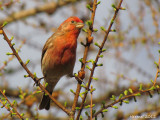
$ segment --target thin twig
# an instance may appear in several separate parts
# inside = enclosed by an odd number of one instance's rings
[[[30,78],[31,77],[33,79],[36,84],[36,85],[40,87],[42,91],[46,93],[57,106],[62,109],[65,113],[69,115],[70,111],[66,108],[59,102],[54,98],[53,97],[39,82],[39,78],[38,78],[34,75],[33,75],[26,65],[22,60],[19,55],[16,51],[11,43],[11,42],[8,38],[6,34],[2,28],[1,28],[3,32],[2,35],[3,33],[4,38],[10,47],[13,53],[16,57],[21,65],[25,70],[28,74]]]
[[[86,60],[87,58],[90,45],[92,42],[88,40],[91,40],[92,36],[91,38],[93,30],[93,26],[95,15],[97,4],[97,0],[94,0],[93,5],[93,10],[91,16],[91,20],[92,24],[89,26],[88,35],[86,39],[85,51],[84,52],[82,63],[81,70],[79,72],[78,77],[83,80],[85,76],[85,72],[84,72]],[[75,111],[76,106],[77,106],[79,95],[81,88],[81,83],[83,82],[78,82],[76,92],[76,96],[75,94],[73,105],[72,107],[71,118],[74,119]]]
[[[158,77],[158,74],[160,70],[159,71],[160,66],[159,68],[160,64],[160,55],[159,57],[159,62],[158,63],[156,75],[153,86],[157,85],[156,84],[156,81]]]
[[[92,92],[93,88],[91,85],[91,93],[90,91],[91,95],[91,99],[90,110],[90,120],[92,120],[92,116],[93,116],[92,112],[92,108],[93,104],[92,101],[93,103],[92,98],[93,93],[92,95],[93,91]]]
[[[4,104],[3,103],[0,99],[1,104],[5,106],[6,109],[12,113],[16,113],[17,117],[23,120],[25,120],[23,118],[17,110],[9,100],[2,91],[0,88],[1,95],[2,94],[7,101],[13,109],[15,112],[14,112],[8,107]]]
[[[121,7],[121,5],[123,1],[124,0],[120,0],[120,1],[117,8],[116,9],[116,10],[112,19],[109,26],[107,31],[106,32],[104,39],[101,45],[97,55],[95,61],[91,70],[91,73],[89,78],[88,87],[87,85],[87,89],[88,91],[91,83],[95,68],[97,64],[99,57],[99,56],[102,52],[102,50],[107,39],[112,26],[117,15],[117,14]],[[80,115],[83,109],[84,104],[88,93],[86,92],[84,95],[81,106],[80,105],[80,109],[77,116],[76,120],[79,120]]]
[[[118,103],[126,99],[138,96],[144,93],[150,92],[153,91],[153,90],[149,88],[150,89],[144,90],[143,90],[133,93],[129,95],[127,95],[117,100],[110,104],[105,106],[98,111],[92,116],[95,117],[99,114],[102,113],[103,110],[113,106],[117,103]],[[156,88],[156,90],[160,90],[160,88]]]

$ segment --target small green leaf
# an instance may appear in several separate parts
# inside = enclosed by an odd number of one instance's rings
[[[83,59],[84,58],[80,58],[79,60],[82,64]]]
[[[71,88],[70,91],[70,92],[75,93]]]
[[[45,85],[45,89],[48,85],[48,84],[46,81]]]
[[[9,110],[11,106],[10,104],[9,104],[6,105]]]
[[[135,94],[135,96],[142,96],[140,95],[142,94],[139,93]]]
[[[80,116],[80,120],[83,120],[83,118],[81,114]]]
[[[78,77],[78,74],[76,73],[73,74],[75,75],[73,76]]]
[[[92,30],[95,32],[96,32],[99,30],[97,29]]]
[[[102,52],[105,52],[106,50],[107,49],[102,49]]]
[[[14,37],[13,35],[10,40],[11,42],[14,38]]]
[[[112,6],[113,8],[117,8],[116,7],[113,3]]]
[[[30,62],[29,58],[26,62],[26,65]]]
[[[3,90],[3,94],[5,94],[5,92],[7,91]]]
[[[88,3],[86,6],[88,9],[91,9],[91,7]]]
[[[113,24],[114,23],[114,19],[111,19],[111,23]]]
[[[100,58],[103,58],[103,55],[99,55]]]
[[[82,31],[87,33],[88,31],[84,28],[82,28]]]
[[[6,53],[6,55],[13,55],[13,53],[8,53],[10,52]]]
[[[36,72],[33,73],[34,76],[32,77],[36,78]]]
[[[14,44],[16,43],[12,43],[12,46],[16,45]]]
[[[87,64],[86,67],[87,69],[91,70],[91,69]]]
[[[128,96],[128,91],[126,89],[124,92],[125,97],[127,94]]]
[[[15,105],[17,104],[17,101],[15,100],[13,100],[12,104]]]
[[[11,117],[12,116],[16,115],[16,113],[11,113]]]
[[[89,116],[88,112],[86,110],[85,115],[88,116]]]
[[[3,27],[7,25],[8,23],[9,22],[5,21],[2,26]]]
[[[133,92],[131,88],[129,88],[128,90],[132,95]]]
[[[99,27],[102,29],[100,30],[106,31],[106,30],[103,26]]]
[[[116,106],[112,106],[113,108],[118,109],[118,107]]]
[[[104,110],[101,111],[103,112],[108,112],[108,109],[104,109]]]
[[[41,91],[36,91],[37,94],[43,92]]]
[[[67,101],[65,101],[64,104],[65,108],[67,105]]]
[[[155,85],[157,86],[155,87],[159,89],[159,85]]]
[[[98,5],[102,2],[100,1],[98,1],[97,4]]]
[[[155,64],[158,69],[159,67],[159,65],[155,60],[154,63]]]
[[[100,47],[100,45],[96,42],[93,44],[98,47]]]
[[[154,82],[151,78],[151,82],[154,83]]]
[[[113,30],[109,30],[112,32],[116,32],[116,30],[114,28]]]
[[[97,66],[103,66],[102,62],[101,64],[97,64]]]
[[[150,89],[150,90],[154,90],[155,88],[153,85]]]
[[[123,102],[127,104],[129,104],[129,101],[125,100]]]
[[[142,88],[142,84],[141,83],[139,89],[141,92]]]
[[[119,98],[120,100],[123,96],[123,94],[120,94]]]
[[[4,106],[5,104],[6,106],[7,101],[8,100],[6,100],[2,102]]]
[[[126,8],[122,7],[120,7],[120,10],[126,10]]]
[[[29,75],[24,75],[25,78],[29,77]]]
[[[81,84],[81,87],[87,88],[86,87],[84,84]]]
[[[24,113],[22,113],[21,115],[23,118],[24,114]]]
[[[94,78],[94,80],[98,81],[98,78],[92,77],[93,80]]]
[[[93,25],[92,24],[92,21],[88,20],[87,22],[86,20],[86,24],[89,26]]]
[[[114,95],[112,95],[112,98],[109,98],[113,101],[117,100],[116,99]]]

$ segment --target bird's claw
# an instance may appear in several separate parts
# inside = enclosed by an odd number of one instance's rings
[[[40,78],[33,84],[33,86],[37,85],[35,86],[39,86],[41,79],[44,79],[44,77]]]

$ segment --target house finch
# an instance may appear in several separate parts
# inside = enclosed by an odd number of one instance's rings
[[[70,17],[61,24],[57,30],[46,42],[43,48],[42,52],[41,63],[41,67],[44,77],[44,79],[48,84],[46,88],[51,95],[52,93],[52,92],[55,86],[61,77],[65,75],[72,77],[73,75],[73,70],[75,62],[76,57],[77,39],[79,35],[81,29],[84,25],[82,19],[81,21],[78,17],[72,16],[74,17]],[[45,95],[43,95],[43,97],[39,107],[40,110],[43,109],[49,110],[50,106],[50,100],[49,96]]]

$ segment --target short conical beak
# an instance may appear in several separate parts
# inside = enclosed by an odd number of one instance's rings
[[[76,24],[77,29],[78,28],[81,28],[85,25],[83,23],[79,22],[77,23]]]

